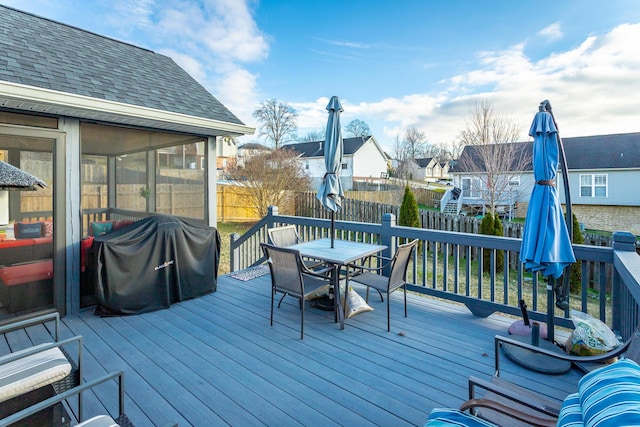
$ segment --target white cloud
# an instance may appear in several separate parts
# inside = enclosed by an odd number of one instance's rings
[[[353,104],[345,100],[345,121],[358,118],[367,122],[380,142],[389,147],[397,135],[401,137],[408,128],[415,127],[425,132],[430,143],[451,142],[458,136],[477,101],[486,98],[492,103],[496,112],[508,115],[522,127],[522,140],[526,139],[529,126],[540,102],[547,98],[551,103],[563,137],[640,131],[638,116],[640,100],[635,94],[640,92],[640,81],[637,77],[640,63],[640,24],[626,24],[618,26],[603,36],[589,36],[577,48],[555,53],[536,62],[527,56],[522,43],[503,50],[478,52],[477,66],[465,73],[453,76],[445,82],[445,87],[440,93],[421,93]],[[301,121],[301,126],[311,119],[322,122],[327,117],[317,115],[317,107],[314,102],[311,115],[300,105],[299,111],[306,119]]]
[[[556,40],[562,38],[564,35],[562,31],[560,22],[556,22],[539,31],[537,34],[550,40]]]

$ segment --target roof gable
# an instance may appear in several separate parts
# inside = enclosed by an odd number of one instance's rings
[[[296,143],[284,145],[283,148],[294,150],[300,153],[302,157],[324,157],[324,147],[325,145],[324,141],[313,141],[311,142]],[[362,136],[364,137],[343,138],[343,155],[354,155],[368,140],[374,138],[371,136]]]
[[[11,8],[0,5],[0,81],[4,81],[56,91],[176,113],[237,124],[244,124],[184,70],[168,57],[148,50]]]

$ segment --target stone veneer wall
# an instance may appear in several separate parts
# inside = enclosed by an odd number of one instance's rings
[[[600,230],[613,232],[618,231],[627,231],[640,236],[640,207],[620,206],[582,205],[573,205],[572,210],[577,218],[578,222],[583,223],[587,229]]]
[[[640,237],[640,207],[624,206],[581,205],[572,205],[572,211],[576,216],[579,223],[583,223],[586,229],[615,232],[616,231],[627,231]],[[527,203],[519,203],[517,208],[515,217],[523,218],[526,217]]]

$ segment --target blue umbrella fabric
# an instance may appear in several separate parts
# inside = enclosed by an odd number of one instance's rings
[[[558,133],[551,113],[547,111],[541,111],[536,114],[529,132],[534,139],[533,144],[533,165],[535,184],[530,199],[526,217],[520,255],[520,259],[524,264],[526,270],[533,272],[539,272],[544,276],[556,278],[560,277],[566,267],[576,261],[555,183],[559,158]]]
[[[326,108],[329,112],[324,147],[324,156],[326,171],[321,184],[318,190],[317,197],[324,207],[334,213],[340,208],[344,195],[340,178],[340,173],[343,157],[343,141],[340,120],[340,114],[343,110],[341,105],[337,96],[333,96]]]

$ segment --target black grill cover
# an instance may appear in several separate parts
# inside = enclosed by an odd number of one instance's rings
[[[220,237],[216,228],[206,226],[196,222],[165,215],[156,214],[113,232],[96,237],[88,255],[92,277],[95,287],[99,311],[103,314],[131,314],[147,312],[169,307],[173,303],[201,296],[216,290],[220,250]]]

